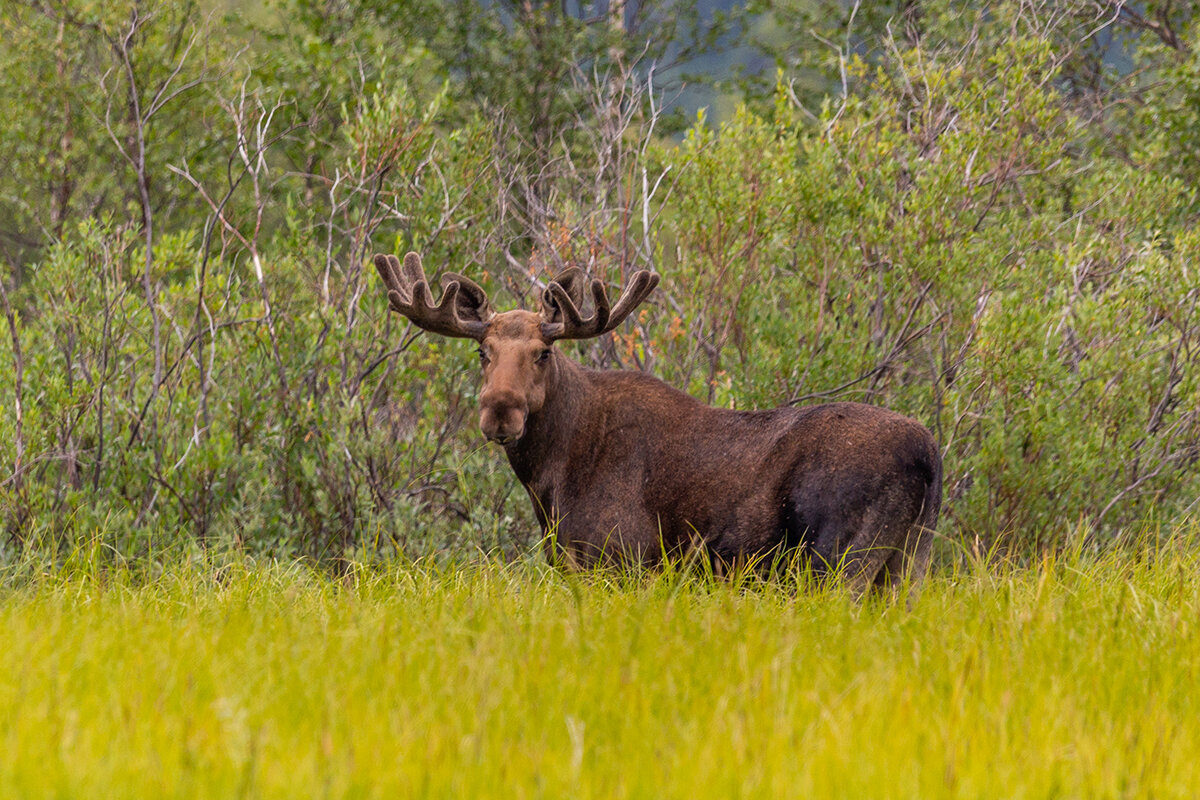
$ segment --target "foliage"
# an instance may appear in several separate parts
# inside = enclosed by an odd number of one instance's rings
[[[561,14],[545,4],[495,4],[476,20],[464,4],[365,4],[285,2],[248,21],[180,0],[6,2],[0,22],[0,160],[14,167],[0,186],[0,249],[9,267],[1,283],[0,400],[0,504],[10,558],[31,548],[70,553],[84,533],[102,527],[113,552],[145,555],[166,530],[185,545],[337,561],[391,553],[527,552],[537,529],[516,481],[477,433],[470,348],[419,335],[385,311],[369,255],[420,249],[427,262],[479,277],[499,306],[531,302],[547,276],[572,263],[616,285],[635,267],[657,268],[665,281],[637,318],[601,341],[569,346],[586,364],[648,369],[712,403],[747,408],[847,398],[892,406],[925,421],[940,437],[947,469],[943,540],[993,542],[1025,556],[1086,541],[1122,541],[1194,513],[1200,490],[1200,317],[1195,224],[1196,22],[1167,3],[1120,9],[1097,28],[1091,3],[990,3],[970,14],[949,3],[839,4],[809,48],[782,54],[775,92],[716,122],[702,113],[681,138],[674,137],[654,82],[642,35],[677,4],[639,3],[636,20]],[[826,3],[767,3],[763,25],[798,26]],[[1131,63],[1105,60],[1102,36]],[[715,40],[737,16],[712,22]],[[696,22],[670,16],[672,32]]]

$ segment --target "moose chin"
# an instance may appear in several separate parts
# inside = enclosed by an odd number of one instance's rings
[[[551,559],[580,567],[604,562],[655,565],[666,555],[700,548],[718,571],[745,560],[767,563],[794,556],[821,574],[835,569],[854,593],[921,580],[927,571],[941,501],[942,467],[937,441],[922,424],[886,409],[857,403],[838,403],[747,412],[713,408],[647,374],[635,371],[586,369],[554,347],[558,340],[594,338],[614,329],[652,292],[660,278],[648,271],[637,271],[611,307],[603,284],[572,268],[556,277],[542,294],[540,311],[492,312],[483,288],[459,274],[444,273],[442,299],[435,304],[418,254],[409,252],[402,262],[393,255],[375,255],[374,262],[387,288],[390,307],[427,332],[476,340],[481,362],[480,427],[487,438],[503,447],[515,474],[530,495]],[[584,289],[592,296],[593,312],[582,316]]]

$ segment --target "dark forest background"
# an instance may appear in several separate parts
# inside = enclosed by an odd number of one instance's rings
[[[664,282],[637,317],[603,340],[567,346],[585,364],[648,370],[714,404],[744,408],[845,399],[889,405],[927,422],[942,444],[947,472],[942,553],[987,549],[1023,557],[1054,547],[1129,544],[1190,529],[1200,498],[1200,275],[1196,183],[1200,168],[1200,23],[1191,2],[755,0],[751,3],[309,0],[249,3],[178,0],[0,0],[0,552],[70,552],[87,542],[132,558],[167,547],[227,548],[328,561],[402,554],[526,553],[538,536],[528,503],[499,452],[486,448],[475,424],[476,367],[470,345],[423,335],[388,311],[369,255],[419,249],[431,273],[451,268],[481,281],[500,307],[531,302],[548,277],[572,264],[617,286],[632,269],[654,268]]]

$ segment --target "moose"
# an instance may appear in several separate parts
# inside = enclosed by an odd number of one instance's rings
[[[427,332],[476,340],[483,373],[479,402],[482,434],[503,448],[516,475],[532,501],[550,558],[574,566],[621,563],[654,566],[668,553],[702,552],[718,573],[735,564],[797,555],[820,575],[836,569],[854,593],[921,580],[927,570],[941,501],[942,468],[938,445],[926,426],[881,407],[848,402],[744,412],[711,407],[641,371],[584,369],[553,346],[559,340],[596,338],[616,328],[654,289],[660,277],[644,270],[633,273],[615,305],[610,305],[604,284],[573,267],[555,277],[541,294],[540,313],[519,309],[496,314],[479,284],[449,271],[442,276],[443,296],[435,305],[419,254],[410,251],[401,263],[394,255],[375,255],[374,263],[386,287],[390,307]],[[595,306],[588,317],[582,316],[585,283]]]

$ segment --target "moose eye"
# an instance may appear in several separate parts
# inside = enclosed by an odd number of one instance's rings
[[[477,350],[480,362],[487,362],[488,358],[486,351],[481,347]]]
[[[552,351],[548,348],[540,351],[536,358],[536,363],[544,363],[548,360],[550,356]]]

